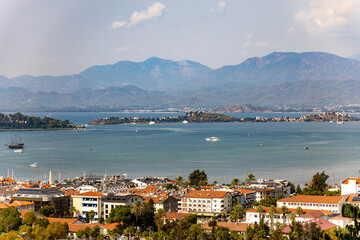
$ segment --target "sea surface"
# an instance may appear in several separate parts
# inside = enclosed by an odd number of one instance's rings
[[[180,174],[185,178],[195,169],[205,170],[210,182],[230,183],[234,177],[243,181],[248,173],[253,173],[257,178],[268,179],[284,179],[303,184],[310,181],[315,172],[324,170],[329,176],[328,184],[340,183],[341,179],[351,176],[359,176],[360,164],[360,122],[353,122],[340,125],[333,123],[291,122],[285,123],[172,123],[149,125],[102,125],[88,126],[87,130],[0,131],[0,176],[12,176],[17,180],[47,181],[50,169],[54,179],[62,179],[85,175],[120,175],[126,173],[129,178],[144,176],[153,176],[174,178]],[[68,113],[23,113],[28,115],[44,117],[49,116],[63,120],[67,119],[79,125],[84,124],[92,120],[112,116],[124,117],[129,116],[156,117],[181,115],[177,113],[85,113],[70,112]],[[247,117],[262,116],[266,117],[297,116],[304,115],[301,113],[245,113],[231,115],[239,117]],[[3,145],[15,138],[15,133],[25,144],[24,153],[16,153]],[[206,142],[205,137],[218,136],[220,142]],[[39,163],[39,168],[30,168],[28,164]]]

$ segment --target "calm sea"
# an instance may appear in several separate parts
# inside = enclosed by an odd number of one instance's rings
[[[316,172],[325,170],[330,177],[328,181],[332,185],[349,176],[359,176],[360,164],[360,121],[341,125],[330,123],[216,123],[186,124],[178,123],[170,124],[89,126],[87,130],[29,131],[0,131],[0,145],[7,143],[16,135],[25,143],[24,153],[16,153],[4,146],[0,147],[0,176],[14,175],[16,180],[46,180],[51,169],[53,178],[58,180],[60,172],[62,179],[86,174],[107,175],[127,173],[130,178],[142,176],[154,176],[174,178],[179,174],[186,178],[194,169],[203,169],[207,174],[210,182],[229,183],[234,178],[245,179],[248,173],[253,173],[257,178],[272,179],[285,179],[303,184],[309,181]],[[63,120],[67,119],[77,124],[84,124],[94,119],[112,116],[143,116],[176,116],[180,114],[157,113],[33,113],[24,113],[28,115],[49,116]],[[234,114],[234,116],[262,116],[266,117],[281,116],[298,116],[303,114],[297,113],[249,113],[247,114]],[[220,138],[220,142],[206,142],[205,137],[216,136]],[[28,164],[39,163],[39,168],[30,168]],[[305,150],[306,145],[309,149]]]

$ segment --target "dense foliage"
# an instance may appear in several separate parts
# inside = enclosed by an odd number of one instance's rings
[[[76,126],[68,121],[69,120],[64,120],[64,121],[56,119],[49,117],[39,118],[41,117],[28,116],[24,115],[19,112],[18,113],[6,115],[2,113],[0,113],[0,129],[55,129],[74,128],[78,127]]]

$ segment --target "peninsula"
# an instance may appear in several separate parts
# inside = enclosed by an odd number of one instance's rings
[[[47,130],[70,129],[84,129],[85,127],[75,125],[67,120],[60,120],[49,117],[39,118],[41,117],[29,116],[24,115],[18,111],[18,113],[6,115],[0,112],[0,130]]]
[[[152,118],[148,117],[144,118],[140,117],[130,118],[132,117],[126,117],[122,118],[116,117],[112,117],[100,119],[97,119],[88,123],[90,125],[120,124],[134,124],[167,123],[201,123],[224,122],[304,122],[302,121],[311,122],[330,122],[341,121],[345,122],[354,121],[359,121],[360,119],[346,114],[341,114],[333,112],[315,115],[305,115],[298,118],[292,117],[281,117],[267,118],[258,116],[254,118],[239,118],[222,114],[214,113],[207,113],[201,112],[195,111],[197,112],[187,112],[185,116],[171,117]]]

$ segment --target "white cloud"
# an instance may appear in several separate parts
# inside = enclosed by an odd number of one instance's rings
[[[118,53],[119,52],[127,52],[133,50],[133,48],[131,46],[125,45],[123,46],[122,46],[116,49]]]
[[[125,27],[127,23],[127,21],[114,21],[111,26],[111,29],[116,29]]]
[[[309,8],[305,10],[299,12],[295,14],[295,20],[303,24],[309,33],[312,34],[316,33],[320,31],[328,31],[335,30],[348,24],[350,15],[354,11],[355,0],[309,0]]]
[[[129,29],[143,22],[148,21],[152,19],[158,18],[162,16],[165,8],[165,5],[159,2],[155,2],[144,11],[139,12],[135,11],[132,14],[129,20],[127,21],[114,21],[111,26],[112,29],[116,29],[125,27],[125,25],[127,29]]]
[[[223,13],[226,7],[226,3],[222,1],[220,1],[217,6],[216,8],[213,8],[208,11],[213,14],[219,13]]]
[[[268,46],[268,42],[264,41],[254,41],[252,40],[254,36],[254,34],[252,33],[250,33],[245,36],[245,37],[247,40],[243,43],[243,47],[245,48],[254,47],[259,48],[263,48],[267,46]]]

